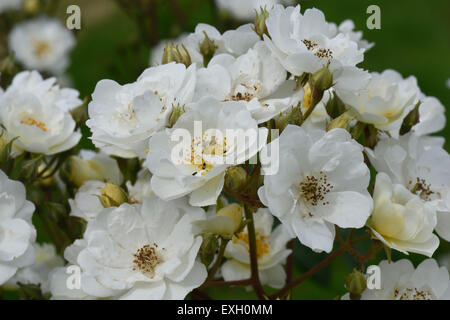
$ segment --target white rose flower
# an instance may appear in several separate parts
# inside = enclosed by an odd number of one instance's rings
[[[439,245],[439,239],[433,232],[437,222],[436,213],[432,206],[427,203],[422,201],[419,196],[414,194],[400,184],[393,184],[388,175],[384,173],[377,173],[375,187],[373,196],[374,204],[374,209],[368,224],[372,231],[375,237],[381,241],[387,246],[407,254],[413,252],[425,255],[431,257]]]
[[[220,100],[224,100],[243,101],[254,118],[260,123],[267,121],[286,109],[297,104],[303,92],[302,90],[296,90],[296,82],[293,80],[286,81],[286,72],[282,66],[276,59],[272,57],[270,52],[263,42],[258,42],[246,53],[236,58],[228,54],[224,54],[216,55],[209,63],[207,68],[198,69],[197,75],[196,100],[208,95],[213,96]]]
[[[67,272],[69,267],[75,268],[79,267],[77,264],[77,259],[80,252],[88,246],[85,239],[76,239],[74,243],[67,247],[64,252],[64,257],[69,263],[64,267],[57,267],[50,271],[48,278],[50,287],[51,297],[52,300],[92,300],[97,298],[86,293],[83,288],[69,287],[68,285],[68,277],[72,274]],[[75,285],[75,282],[69,282],[71,284]],[[99,285],[97,289],[101,288]]]
[[[189,203],[194,206],[214,205],[223,188],[225,171],[229,166],[241,164],[255,155],[262,147],[266,140],[268,132],[267,128],[258,128],[257,124],[243,103],[232,101],[223,102],[210,97],[205,97],[197,103],[190,106],[190,110],[180,116],[173,128],[154,134],[150,140],[150,149],[147,159],[144,164],[153,174],[151,182],[152,189],[157,196],[165,200],[170,200],[182,197],[189,194]],[[190,136],[182,137],[181,142],[175,142],[172,138],[181,132]],[[200,131],[196,129],[196,123],[201,125]],[[229,137],[229,132],[233,133],[234,137]],[[242,136],[245,141],[240,141]],[[222,135],[221,139],[218,134]]]
[[[239,0],[215,0],[217,7],[221,10],[228,12],[236,19],[244,21],[249,21],[255,19],[255,13],[259,12],[260,8],[265,8],[269,9],[273,8],[277,4],[291,5],[295,1],[289,0],[247,0],[243,1]]]
[[[13,144],[14,154],[18,155],[25,151],[50,155],[62,152],[72,148],[79,142],[81,135],[79,131],[74,131],[76,124],[69,111],[82,103],[78,98],[78,91],[71,89],[61,89],[55,82],[54,78],[43,80],[40,73],[24,71],[15,76],[12,83],[0,98],[0,122],[6,130],[6,140],[15,139]]]
[[[194,33],[189,34],[181,43],[185,46],[191,57],[192,62],[196,62],[200,65],[203,65],[203,57],[200,51],[200,45],[205,39],[205,32],[209,39],[213,41],[216,48],[215,54],[227,53],[236,57],[237,57],[247,52],[256,42],[260,41],[260,37],[256,33],[253,28],[253,24],[246,24],[241,26],[234,30],[228,30],[222,34],[213,26],[201,23],[196,26]]]
[[[364,162],[362,147],[352,139],[348,132],[342,129],[334,129],[327,132],[310,128],[307,132],[303,127],[288,125],[277,140],[266,146],[273,153],[274,143],[279,143],[279,166],[278,173],[264,176],[264,184],[258,191],[259,198],[283,224],[291,235],[298,237],[301,243],[318,252],[322,251],[331,252],[335,235],[335,224],[342,228],[362,228],[373,209],[373,202],[367,190],[370,176],[368,168]],[[268,152],[264,148],[262,152]]]
[[[129,201],[132,203],[142,203],[146,197],[154,195],[151,186],[151,178],[152,176],[149,170],[144,168],[138,172],[137,179],[133,186],[130,181],[127,181],[126,184],[129,195]]]
[[[20,9],[22,5],[23,0],[2,0],[0,3],[0,13],[10,10]]]
[[[333,75],[334,87],[338,90],[347,90],[351,91],[363,88],[367,82],[369,77],[368,73],[357,68],[357,64],[363,61],[364,49],[358,48],[358,44],[342,33],[336,34],[335,26],[327,23],[323,13],[317,9],[307,9],[303,15],[300,11],[300,6],[285,8],[278,4],[270,13],[266,23],[270,38],[265,35],[264,40],[270,49],[287,71],[296,76],[300,76],[304,73],[313,73],[328,65]]]
[[[444,129],[446,122],[445,112],[445,108],[442,104],[437,98],[433,97],[425,97],[421,99],[421,103],[419,106],[419,123],[415,124],[412,128],[416,135],[423,136],[430,134],[435,133]]]
[[[253,214],[256,236],[256,242],[257,254],[259,277],[262,284],[275,288],[280,288],[284,286],[286,279],[285,269],[282,265],[287,257],[292,251],[285,247],[287,243],[292,238],[282,225],[277,226],[272,232],[273,218],[268,209],[260,208],[257,212]],[[227,245],[225,255],[228,259],[221,267],[221,272],[225,281],[231,281],[249,279],[251,275],[248,232],[247,227],[243,231],[235,236]]]
[[[450,300],[450,283],[448,270],[444,267],[440,267],[434,259],[427,259],[420,263],[416,269],[409,260],[403,259],[398,261],[389,263],[386,259],[379,264],[381,277],[381,289],[365,289],[361,296],[361,300]],[[347,293],[342,299],[349,299]]]
[[[363,32],[361,31],[354,31],[355,27],[355,25],[353,21],[349,19],[344,21],[338,26],[333,23],[329,23],[335,28],[335,33],[336,35],[340,33],[347,35],[348,35],[349,39],[358,43],[358,48],[362,48],[366,50],[367,50],[371,49],[374,45],[374,43],[371,43],[366,40],[363,39]]]
[[[88,221],[94,220],[97,216],[104,208],[100,200],[102,194],[101,190],[105,187],[106,183],[99,181],[87,181],[80,187],[75,195],[74,199],[68,199],[71,209],[70,215],[82,218]]]
[[[359,121],[372,124],[378,129],[388,131],[395,137],[398,137],[400,128],[405,117],[414,107],[414,104],[417,100],[420,91],[417,85],[417,79],[413,76],[403,79],[399,73],[393,70],[386,70],[381,73],[371,73],[371,77],[370,81],[365,89],[361,91],[346,91],[338,93],[339,97],[354,110]]]
[[[219,235],[226,237],[230,237],[240,229],[242,221],[243,212],[243,208],[236,203],[232,203],[223,207],[216,212],[216,206],[209,206],[207,213],[207,219],[205,220],[194,221],[194,225],[199,229],[199,233],[209,233]],[[221,199],[222,202],[222,196]]]
[[[92,132],[92,139],[95,145],[108,154],[126,158],[145,157],[147,147],[150,136],[167,125],[173,107],[183,106],[192,100],[196,81],[195,71],[195,64],[187,68],[182,64],[171,63],[146,69],[135,83],[127,84],[122,86],[112,80],[102,80],[98,83],[92,96],[92,100],[88,106],[90,119],[85,122]]]
[[[229,30],[222,34],[213,26],[201,23],[196,26],[194,33],[180,35],[177,39],[167,39],[162,41],[154,47],[151,51],[150,65],[155,66],[161,64],[166,43],[172,43],[179,46],[184,45],[190,56],[192,63],[196,63],[200,66],[202,66],[204,61],[203,56],[200,51],[200,44],[205,40],[205,32],[209,39],[213,41],[216,48],[215,55],[225,53],[238,57],[248,51],[254,44],[260,40],[259,36],[255,32],[252,24],[246,24],[241,26],[234,30]]]
[[[19,268],[30,266],[34,261],[34,251],[33,246],[36,236],[36,231],[31,221],[35,207],[32,203],[26,200],[26,191],[24,185],[17,181],[9,180],[6,174],[0,170],[0,266],[0,286],[7,282],[11,278],[15,275]]]
[[[48,277],[51,270],[57,267],[64,265],[64,261],[61,257],[57,255],[56,250],[53,244],[46,243],[41,245],[42,244],[34,244],[35,259],[34,263],[30,266],[20,269],[10,281],[10,283],[15,284],[19,283],[24,284],[31,284],[40,285],[41,291],[45,294],[50,293],[49,279]]]
[[[16,59],[28,69],[35,69],[41,71],[47,71],[58,75],[63,73],[69,64],[69,54],[75,45],[76,41],[74,36],[59,20],[46,17],[41,17],[30,20],[18,24],[14,27],[9,36],[9,49],[15,53]]]
[[[68,161],[67,171],[68,178],[77,187],[81,186],[85,181],[94,180],[110,182],[119,185],[121,185],[123,181],[123,176],[116,160],[101,152],[96,152],[84,149],[79,152],[79,155],[70,157]]]
[[[423,200],[433,207],[437,212],[437,220],[436,231],[443,238],[450,242],[450,156],[442,147],[435,145],[425,145],[423,138],[417,137],[413,132],[402,136],[398,139],[388,138],[379,141],[374,150],[366,149],[368,155],[372,164],[378,172],[384,172],[388,174],[394,184],[400,184],[419,196]]]
[[[144,300],[175,300],[184,299],[189,292],[203,283],[207,276],[206,267],[196,259],[202,240],[193,233],[192,221],[205,218],[205,214],[202,209],[189,207],[184,199],[171,202],[165,202],[155,197],[150,197],[145,200],[143,204],[124,204],[119,207],[115,207],[104,209],[95,220],[89,223],[84,236],[84,241],[78,243],[81,247],[76,250],[76,261],[82,271],[80,296],[87,295],[99,298],[135,299]],[[56,297],[65,295],[60,285],[54,284],[52,292]],[[64,282],[59,273],[59,281]]]

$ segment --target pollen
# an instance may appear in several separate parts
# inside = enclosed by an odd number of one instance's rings
[[[308,50],[313,50],[316,46],[317,48],[318,44],[309,40],[305,39],[301,41],[305,44],[305,45]]]
[[[312,41],[305,39],[303,40],[302,41],[305,46],[306,46],[307,50],[311,51],[315,54],[314,55],[321,59],[332,59],[333,57],[333,53],[330,49],[320,48],[318,44]]]
[[[163,262],[163,260],[158,248],[157,244],[153,243],[153,245],[145,245],[139,249],[137,251],[133,256],[134,258],[133,262],[135,266],[132,270],[140,270],[144,274],[146,274],[152,277],[154,276],[156,267]]]
[[[314,175],[306,176],[299,186],[299,191],[305,201],[314,206],[316,206],[320,204],[325,205],[329,204],[328,202],[324,201],[325,195],[329,193],[334,187],[329,183],[325,174],[321,171],[317,177]]]
[[[431,300],[433,299],[433,295],[430,291],[414,288],[407,288],[400,290],[396,287],[394,290],[394,297],[398,300]]]
[[[269,253],[270,253],[270,248],[269,237],[256,232],[256,247],[257,257],[258,259]],[[243,231],[236,235],[233,239],[233,243],[239,243],[244,244],[247,248],[249,251],[249,237],[248,232]]]
[[[22,124],[28,125],[31,126],[35,126],[45,132],[49,131],[48,130],[45,124],[45,123],[38,121],[30,117],[23,119],[19,122]]]
[[[331,50],[329,49],[319,49],[313,54],[316,56],[321,59],[325,59],[323,58],[329,59],[333,58],[333,54]]]
[[[250,101],[257,96],[258,91],[261,89],[261,83],[257,82],[253,85],[244,83],[240,83],[238,87],[241,91],[243,88],[243,92],[238,92],[231,96],[230,100],[235,101],[245,101],[249,102]]]
[[[40,59],[42,59],[51,51],[51,47],[48,42],[39,40],[35,40],[32,44],[34,49],[34,55]]]
[[[413,187],[412,186],[411,192],[418,195],[421,199],[425,201],[429,201],[432,194],[434,194],[430,187],[430,184],[427,184],[425,180],[417,177],[416,182]],[[412,181],[410,180],[408,185],[412,185]]]
[[[204,176],[208,174],[214,167],[214,163],[210,162],[207,158],[209,157],[216,156],[221,157],[225,156],[226,152],[227,143],[226,138],[220,139],[217,137],[208,137],[206,133],[203,137],[196,137],[192,139],[191,143],[190,150],[185,150],[186,152],[185,162],[192,164],[195,168],[192,174],[194,176],[198,175]]]

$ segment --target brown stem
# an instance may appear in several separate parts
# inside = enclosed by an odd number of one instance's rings
[[[243,285],[250,285],[252,284],[252,280],[251,278],[249,279],[240,280],[232,281],[210,281],[207,285],[206,283],[205,287],[216,286],[230,286],[234,285],[238,286]]]
[[[194,289],[191,293],[195,296],[203,300],[213,300],[210,296],[203,292],[197,289]]]
[[[342,246],[336,250],[326,258],[295,280],[295,281],[291,282],[282,289],[277,292],[270,297],[270,299],[274,299],[282,297],[286,294],[293,288],[301,284],[302,282],[316,273],[326,266],[343,253],[347,249]]]
[[[267,299],[265,293],[260,281],[259,276],[257,254],[256,239],[256,235],[254,223],[253,214],[246,205],[245,208],[245,216],[247,221],[250,221],[247,225],[248,235],[249,241],[250,261],[251,273],[252,285],[259,299]]]
[[[224,191],[232,196],[238,200],[239,200],[245,203],[255,206],[255,205],[259,207],[265,207],[259,199],[252,199],[243,194],[240,194],[236,192],[230,190],[226,188],[224,188]]]
[[[293,239],[289,241],[287,245],[287,248],[291,250],[291,254],[288,257],[286,263],[286,269],[285,267],[286,273],[286,284],[290,283],[292,280],[293,273],[294,253],[294,239]]]

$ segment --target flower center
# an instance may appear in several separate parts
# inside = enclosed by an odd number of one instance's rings
[[[321,203],[324,205],[330,204],[328,202],[324,201],[325,195],[329,193],[334,187],[327,181],[327,177],[321,170],[317,178],[315,175],[306,176],[300,184],[299,187],[299,191],[302,197],[305,201],[313,206],[316,206]]]
[[[137,252],[133,255],[134,259],[133,262],[135,266],[133,270],[139,269],[142,273],[147,274],[151,277],[153,277],[155,273],[155,269],[163,260],[161,255],[158,251],[158,245],[154,243],[151,245],[145,245],[141,248],[137,250]]]
[[[430,184],[427,184],[425,180],[417,177],[416,182],[413,186],[411,190],[411,192],[418,195],[422,200],[426,201],[430,200],[431,195],[435,193],[430,189]],[[411,187],[412,184],[411,179],[408,183]]]
[[[36,120],[31,117],[26,117],[19,122],[22,124],[23,124],[31,126],[35,126],[45,132],[49,131],[48,130],[45,124],[46,123],[41,122]]]
[[[231,96],[230,100],[237,101],[245,101],[249,102],[250,101],[255,97],[256,97],[259,90],[260,90],[261,86],[260,82],[256,81],[256,82],[252,81],[250,81],[255,83],[251,84],[245,83],[240,83],[234,90],[235,94]]]
[[[270,252],[270,248],[269,237],[256,232],[255,237],[256,235],[256,247],[257,257],[258,259],[262,257]],[[233,238],[233,243],[240,243],[247,247],[247,250],[249,250],[249,237],[248,232],[244,231],[239,233]]]
[[[433,300],[434,296],[433,293],[427,290],[414,288],[407,288],[401,289],[395,288],[394,291],[394,297],[398,300]]]
[[[48,42],[40,40],[35,40],[34,42],[33,40],[34,54],[34,55],[40,59],[42,59],[51,51],[51,47]]]
[[[203,137],[196,137],[192,139],[191,144],[191,149],[186,151],[185,162],[192,164],[195,168],[195,171],[191,174],[194,176],[199,175],[204,176],[210,171],[214,168],[214,157],[221,157],[225,156],[227,144],[226,137],[222,139],[215,136],[209,138],[207,134],[204,134]]]
[[[333,57],[333,53],[330,49],[320,48],[318,44],[317,43],[310,40],[304,39],[305,40],[301,40],[309,51],[313,52],[314,55],[321,59],[332,59]]]

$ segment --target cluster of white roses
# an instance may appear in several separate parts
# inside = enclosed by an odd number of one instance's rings
[[[72,215],[88,221],[83,235],[64,251],[68,265],[79,266],[81,286],[75,289],[67,285],[69,276],[53,251],[34,244],[36,233],[30,221],[34,206],[25,199],[25,186],[10,180],[0,170],[0,283],[38,283],[56,299],[181,299],[210,279],[207,273],[215,263],[200,261],[199,253],[209,234],[223,236],[225,261],[216,275],[229,282],[251,278],[251,239],[254,235],[259,278],[263,285],[282,289],[286,281],[285,260],[293,252],[285,245],[293,238],[316,252],[332,252],[337,227],[358,229],[367,226],[373,237],[388,247],[404,253],[413,252],[431,257],[440,244],[438,236],[450,242],[450,157],[443,148],[444,138],[429,136],[445,127],[445,109],[437,99],[423,95],[412,76],[405,79],[393,69],[373,74],[357,67],[372,44],[364,40],[351,21],[338,25],[327,22],[321,10],[309,9],[302,14],[299,7],[285,7],[268,0],[271,7],[261,12],[259,24],[248,24],[222,34],[212,26],[200,24],[193,33],[176,40],[177,45],[166,45],[153,51],[152,67],[145,70],[135,82],[121,85],[112,80],[102,80],[97,84],[88,108],[91,139],[100,152],[85,151],[68,159],[77,193],[69,201]],[[11,141],[14,157],[26,152],[51,156],[73,148],[82,138],[70,111],[81,104],[76,90],[59,88],[53,78],[45,80],[35,71],[17,74],[12,83],[0,96],[1,146]],[[450,298],[449,272],[430,258],[415,269],[408,260],[382,264],[382,289],[363,293],[362,298],[414,299]],[[32,25],[11,33],[10,44],[16,47],[18,59],[31,68],[44,65],[51,70],[62,70],[68,61],[60,58],[72,44],[65,38],[66,46],[53,54],[50,47],[23,36]],[[278,170],[245,182],[254,183],[256,210],[243,224],[244,208],[223,198],[224,190],[245,203],[233,184],[247,179],[244,165],[262,153],[271,154]],[[173,152],[178,143],[172,137],[179,129],[191,134],[193,152],[200,144],[203,152],[178,162],[174,161]],[[208,129],[257,132],[257,138],[241,145],[208,137]],[[135,182],[125,181],[113,156],[126,159],[137,158],[142,167]],[[376,140],[376,144],[359,144],[358,129]],[[27,54],[38,51],[41,58],[51,54],[55,59],[42,64]],[[404,134],[405,121],[415,114],[419,117]],[[333,117],[330,109],[339,102],[345,110]],[[271,136],[268,129],[275,127],[283,131],[279,137]],[[234,164],[213,161],[226,156],[235,159]],[[368,162],[375,168],[373,189]],[[33,256],[33,248],[42,252],[41,259]],[[195,122],[201,122],[202,132],[196,132]],[[281,223],[273,229],[275,216]],[[231,6],[233,1],[217,1]],[[246,12],[237,10],[246,20]]]

